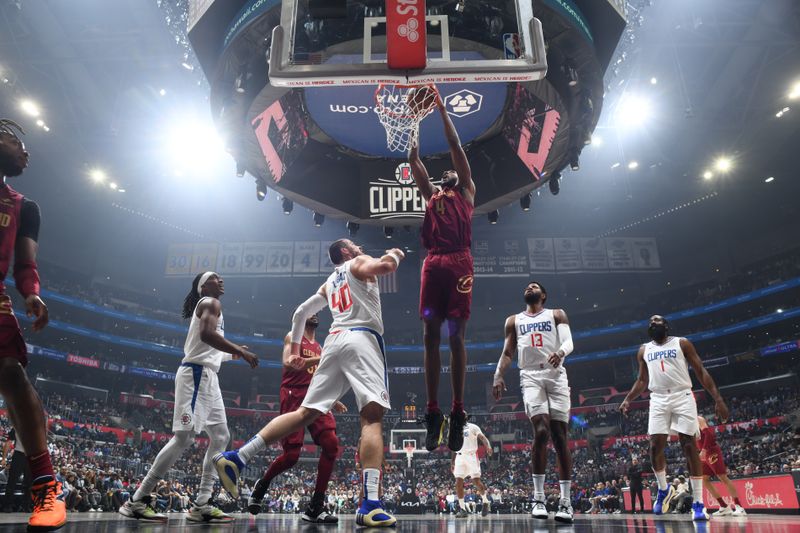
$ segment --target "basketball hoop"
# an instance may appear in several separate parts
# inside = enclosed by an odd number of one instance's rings
[[[436,106],[438,98],[438,92],[433,84],[415,85],[385,83],[379,85],[375,93],[376,106],[375,110],[381,123],[386,130],[387,146],[391,151],[406,152],[411,148],[418,146],[419,123],[432,112]],[[414,98],[418,90],[427,89],[422,97]]]

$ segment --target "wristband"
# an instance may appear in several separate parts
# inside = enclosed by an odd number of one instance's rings
[[[393,259],[396,264],[398,267],[401,260],[399,256],[394,252],[389,252],[388,251],[387,256]]]

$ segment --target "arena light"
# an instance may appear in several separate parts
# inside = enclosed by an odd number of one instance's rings
[[[244,164],[241,162],[237,161],[236,164],[236,176],[239,177],[243,177],[245,174],[246,170]]]
[[[788,96],[789,99],[795,99],[800,98],[800,81],[796,81],[792,86],[787,96]]]
[[[773,176],[769,176],[771,177],[767,177],[764,181],[766,182],[764,183],[769,183],[773,182],[775,178]]]
[[[655,85],[659,82],[658,81],[656,77],[651,77],[650,79],[650,83],[651,85]]]
[[[526,212],[530,210],[531,205],[532,197],[531,193],[527,193],[520,198],[520,205],[522,209],[522,210]]]
[[[496,225],[499,219],[499,210],[495,210],[488,213],[488,220],[491,225]]]
[[[714,165],[716,169],[720,172],[725,173],[730,171],[733,167],[733,162],[730,157],[724,156],[720,156],[722,157],[717,158]]]
[[[117,183],[113,182],[112,181],[109,185],[109,187],[113,190],[117,190],[118,188],[118,187]]]
[[[713,178],[714,174],[709,170],[707,170],[703,173],[702,177],[706,180],[709,180]]]
[[[638,162],[634,160],[635,161],[630,161],[627,166],[628,169],[630,170],[634,170],[638,168],[639,164]]]
[[[775,311],[779,314],[782,314],[783,313],[783,309],[781,308],[779,308]]]
[[[287,215],[291,214],[291,213],[293,209],[293,201],[290,199],[284,197],[282,200],[282,209],[284,214]]]
[[[37,104],[31,100],[25,99],[20,102],[20,109],[27,114],[33,117],[40,117],[40,110]]]
[[[36,122],[36,125],[40,127],[44,127],[45,124],[43,120],[42,119],[38,119]]]
[[[356,237],[357,234],[360,228],[360,224],[350,221],[346,222],[346,227],[348,231],[349,236],[353,238]]]
[[[263,179],[258,178],[257,177],[255,181],[256,185],[256,191],[258,201],[263,201],[267,195],[267,187],[266,183]]]
[[[559,194],[560,190],[561,173],[557,171],[558,172],[554,172],[548,182],[550,193],[555,196]]]
[[[617,168],[622,165],[618,162],[616,162],[612,164],[611,167],[612,170]]]
[[[92,169],[89,174],[90,178],[96,183],[103,183],[106,179],[106,175],[104,171],[100,169]]]
[[[394,227],[390,226],[384,226],[383,229],[384,234],[387,239],[391,239],[393,237],[394,231]]]
[[[573,150],[569,157],[569,164],[571,171],[578,171],[580,168],[579,155],[577,151]]]
[[[197,119],[189,119],[184,122],[174,121],[175,125],[172,130],[168,130],[165,146],[171,159],[171,168],[176,169],[176,174],[190,176],[194,179],[202,178],[213,179],[220,175],[216,171],[223,159],[229,160],[225,148],[224,143],[210,121],[204,121]]]
[[[161,96],[165,96],[166,94],[166,90],[162,88],[162,89],[159,90],[160,97]]]
[[[603,144],[603,139],[600,135],[593,134],[589,139],[589,144],[596,147],[601,147]]]
[[[313,218],[314,226],[317,227],[321,227],[325,220],[325,216],[321,213],[313,212]]]
[[[787,106],[780,110],[775,114],[776,118],[780,118],[790,111],[790,108]]]
[[[633,128],[640,127],[650,120],[653,110],[651,101],[647,98],[641,95],[627,93],[623,93],[617,105],[615,116],[616,122],[624,127]]]

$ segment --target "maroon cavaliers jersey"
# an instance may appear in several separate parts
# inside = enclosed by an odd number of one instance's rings
[[[705,450],[708,452],[716,451],[720,449],[716,441],[715,431],[712,427],[708,427],[700,430],[700,437],[699,446],[700,450]]]
[[[311,381],[313,375],[317,367],[317,364],[305,370],[283,369],[281,387],[308,387]],[[301,349],[300,354],[302,358],[320,357],[322,349],[321,346],[317,341],[308,341],[304,336],[301,341]]]
[[[5,286],[3,282],[10,268],[15,246],[18,230],[22,205],[24,197],[20,194],[7,186],[0,186],[0,293],[5,293]]]
[[[428,201],[422,228],[422,245],[431,253],[448,253],[470,249],[471,244],[471,220],[474,208],[461,193],[451,189],[445,190],[440,189]]]

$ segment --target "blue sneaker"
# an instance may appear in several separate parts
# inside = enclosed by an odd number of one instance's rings
[[[692,505],[693,517],[693,521],[709,521],[709,516],[705,509],[703,502],[694,502]]]
[[[671,484],[668,488],[663,490],[659,489],[657,493],[657,498],[655,503],[653,506],[653,514],[658,515],[663,515],[663,505],[665,500],[670,492],[670,491],[674,490]]]
[[[237,451],[228,451],[216,454],[213,458],[213,461],[221,482],[223,486],[234,499],[239,499],[238,483],[238,479],[245,467],[245,463],[240,458]]]
[[[356,524],[361,526],[374,527],[392,527],[396,525],[396,518],[390,515],[383,509],[380,501],[374,500],[368,500],[365,498],[362,503],[356,514]]]

